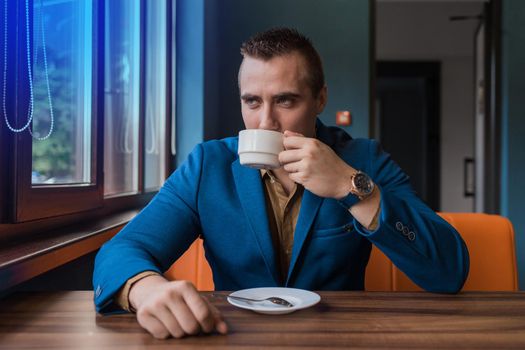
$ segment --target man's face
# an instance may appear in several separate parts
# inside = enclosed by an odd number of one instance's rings
[[[323,88],[319,96],[314,96],[307,82],[307,65],[303,57],[295,52],[281,56],[277,56],[266,61],[246,56],[241,65],[239,75],[239,81],[242,115],[246,129],[265,129],[283,132],[287,130],[303,134],[305,137],[315,137],[315,123],[316,117],[323,109],[326,102],[326,88]]]

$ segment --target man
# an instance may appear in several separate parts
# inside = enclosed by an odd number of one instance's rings
[[[291,29],[279,28],[258,34],[243,44],[241,50],[243,59],[238,76],[243,119],[246,127],[283,131],[285,150],[278,155],[282,168],[261,171],[241,166],[237,154],[237,137],[211,141],[197,145],[183,165],[172,174],[152,202],[112,240],[103,246],[97,257],[94,278],[97,311],[104,313],[124,309],[136,311],[138,322],[157,338],[176,337],[214,331],[226,333],[227,327],[217,310],[187,281],[166,281],[162,275],[198,236],[203,237],[207,258],[213,271],[216,290],[231,290],[267,286],[284,286],[315,290],[363,290],[364,274],[372,242],[417,284],[429,291],[454,293],[461,289],[468,272],[468,252],[458,233],[417,198],[410,186],[408,178],[374,141],[352,138],[341,129],[325,126],[316,118],[326,105],[327,93],[320,58],[308,39]]]

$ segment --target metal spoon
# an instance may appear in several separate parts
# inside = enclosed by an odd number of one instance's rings
[[[286,300],[279,297],[270,297],[262,299],[255,299],[236,296],[228,295],[224,295],[220,294],[212,293],[212,296],[216,297],[225,298],[225,299],[230,298],[243,301],[254,302],[261,302],[268,301],[272,303],[280,306],[289,307],[293,307],[294,305]]]

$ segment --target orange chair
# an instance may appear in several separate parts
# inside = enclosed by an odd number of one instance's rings
[[[475,213],[440,213],[441,216],[458,230],[467,245],[470,256],[470,271],[463,290],[470,291],[514,291],[518,290],[514,235],[513,227],[509,220],[501,216]],[[377,248],[373,247],[370,260],[367,266],[365,281],[365,289],[371,291],[417,291],[421,290],[382,253]],[[192,281],[200,291],[213,290],[212,272],[204,256],[202,240],[196,240],[184,255],[166,272],[165,276],[170,279],[183,279]]]
[[[187,280],[193,282],[197,289],[201,291],[214,291],[214,286],[212,272],[210,267],[205,257],[203,243],[202,239],[196,239],[188,249],[164,274],[165,277],[170,280]]]

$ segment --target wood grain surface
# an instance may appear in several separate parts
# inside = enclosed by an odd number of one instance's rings
[[[69,292],[39,293],[17,293],[0,301],[0,349],[23,349],[32,348],[45,349],[203,349],[207,348],[220,349],[308,348],[321,349],[345,348],[434,349],[525,348],[525,292],[467,292],[456,295],[443,295],[427,293],[375,292],[320,292],[322,299],[319,305],[287,315],[263,315],[234,307],[222,299],[209,297],[209,293],[202,293],[222,311],[231,331],[225,336],[216,334],[164,340],[156,340],[140,328],[133,314],[101,316],[94,311],[92,292]]]

